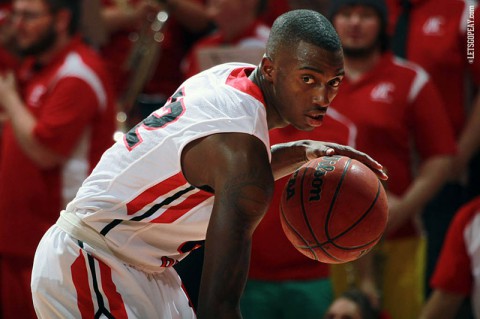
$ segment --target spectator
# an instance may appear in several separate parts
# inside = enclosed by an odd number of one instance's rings
[[[79,17],[78,1],[28,0],[13,0],[12,19],[16,48],[24,59],[17,77],[11,72],[3,72],[0,76],[0,108],[6,113],[7,119],[4,126],[0,164],[0,213],[3,220],[0,226],[1,300],[2,318],[35,318],[31,297],[30,281],[34,252],[42,235],[58,217],[60,208],[73,198],[81,183],[99,159],[103,151],[112,144],[115,125],[113,97],[101,59],[83,43],[76,31]]]
[[[458,152],[448,171],[451,176],[448,182],[427,205],[421,218],[428,238],[426,280],[426,291],[428,295],[428,281],[434,269],[448,226],[456,211],[467,199],[480,194],[480,92],[479,88],[480,78],[480,61],[477,55],[472,60],[467,53],[467,43],[468,29],[473,29],[474,43],[480,43],[480,11],[475,1],[457,0],[448,1],[442,0],[386,0],[389,10],[389,30],[393,37],[392,41],[395,54],[399,55],[422,66],[430,75],[447,108],[448,116],[452,124],[458,147]]]
[[[384,314],[383,318],[371,302],[368,296],[360,290],[356,289],[352,289],[344,292],[332,303],[328,310],[326,315],[322,318],[327,319],[376,319],[387,318]]]
[[[450,225],[433,275],[431,281],[432,292],[425,305],[420,319],[450,319],[457,318],[462,303],[465,299],[470,297],[474,310],[475,318],[480,318],[480,261],[478,257],[480,253],[480,195],[462,206],[456,214]]]
[[[455,142],[452,128],[442,101],[427,73],[419,66],[395,57],[389,52],[386,29],[387,11],[384,1],[362,0],[341,0],[332,2],[330,16],[342,42],[345,56],[345,77],[336,100],[332,103],[331,108],[349,119],[356,127],[355,147],[366,152],[370,152],[382,160],[389,174],[387,185],[389,202],[389,220],[384,242],[380,244],[369,254],[355,262],[345,265],[339,265],[332,268],[335,291],[342,291],[347,288],[346,269],[352,265],[358,271],[356,285],[371,296],[373,302],[382,305],[394,319],[414,318],[418,316],[423,300],[423,276],[425,238],[416,223],[425,205],[445,182],[451,159],[455,153]],[[320,133],[328,131],[329,127],[326,120]],[[378,264],[376,256],[382,258],[382,262]]]

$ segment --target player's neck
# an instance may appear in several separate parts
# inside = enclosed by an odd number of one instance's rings
[[[263,95],[264,100],[267,113],[267,124],[269,130],[274,128],[283,127],[286,125],[281,118],[276,109],[274,105],[275,104],[274,100],[274,96],[271,85],[267,82],[262,73],[259,67],[258,67],[249,75],[249,79],[259,87]]]
[[[371,52],[371,54],[363,56],[354,56],[356,57],[345,55],[344,61],[345,69],[345,73],[349,80],[354,82],[358,80],[365,74],[372,70],[378,62],[381,56],[381,50],[376,50]]]

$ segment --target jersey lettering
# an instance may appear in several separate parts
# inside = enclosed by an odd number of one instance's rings
[[[130,151],[140,144],[143,140],[140,133],[140,128],[144,128],[146,130],[154,130],[162,128],[169,124],[174,122],[184,113],[185,109],[182,99],[183,95],[181,91],[178,91],[172,98],[170,103],[159,109],[146,118],[141,122],[134,127],[128,132],[124,135],[124,141],[128,150]]]

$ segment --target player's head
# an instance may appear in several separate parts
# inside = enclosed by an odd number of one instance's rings
[[[68,37],[74,34],[78,30],[80,14],[80,0],[13,0],[12,5],[13,5],[12,20],[15,32],[15,39],[17,48],[20,54],[25,55],[35,55],[44,53],[48,51],[53,47],[60,37]]]
[[[331,6],[329,10],[329,17],[340,37],[344,50],[345,55],[354,57],[359,56],[366,56],[379,49],[384,52],[388,47],[387,22],[387,7],[384,0],[337,0],[331,2]]]
[[[367,295],[359,290],[355,289],[351,289],[346,291],[336,299],[334,301],[330,306],[324,318],[325,319],[341,319],[345,318],[354,319],[379,319],[379,312],[374,308],[369,300]]]
[[[337,34],[329,21],[321,14],[312,10],[304,10],[300,9],[287,12],[276,19],[272,26],[269,39],[267,45],[267,55],[272,58],[275,58],[276,53],[282,49],[295,47],[298,43],[303,42],[309,43],[326,50],[333,52],[341,50],[341,44]]]
[[[272,27],[266,49],[266,55],[263,59],[260,68],[264,77],[270,85],[267,103],[271,105],[280,125],[291,124],[300,130],[310,130],[321,124],[327,108],[337,93],[338,86],[343,77],[343,56],[341,44],[337,34],[330,22],[320,13],[310,10],[294,10],[286,13],[277,18]]]

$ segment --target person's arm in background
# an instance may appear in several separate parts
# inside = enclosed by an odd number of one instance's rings
[[[0,75],[0,107],[6,112],[6,117],[10,120],[19,144],[24,152],[40,167],[45,168],[49,168],[61,163],[65,158],[50,150],[39,142],[35,137],[33,131],[37,121],[27,108],[16,90],[15,78],[13,72],[9,72],[4,74]]]
[[[456,293],[452,293],[444,291],[437,289],[435,289],[431,294],[423,309],[419,319],[454,319],[457,313],[461,306],[465,296]]]
[[[422,163],[413,181],[404,194],[400,197],[387,191],[389,203],[389,219],[386,234],[393,232],[410,219],[421,213],[423,209],[428,202],[440,189],[447,180],[448,176],[445,172],[448,172],[453,157],[449,155],[430,157]]]
[[[28,108],[16,88],[14,74],[10,73],[0,74],[0,107],[6,112],[8,119],[11,123],[15,136],[24,153],[39,167],[43,169],[48,169],[63,163],[68,158],[75,148],[78,141],[97,114],[99,106],[99,99],[90,85],[83,80],[75,76],[62,78],[50,89],[49,96],[42,100],[42,113],[39,117],[35,117]]]

